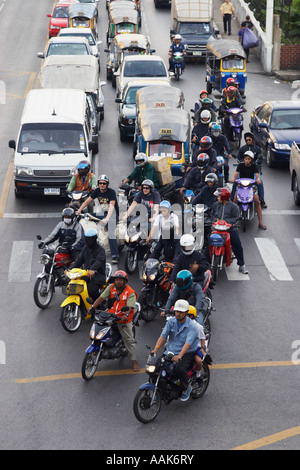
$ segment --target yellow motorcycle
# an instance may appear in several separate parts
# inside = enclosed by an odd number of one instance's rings
[[[62,288],[62,293],[68,297],[61,303],[61,315],[60,319],[63,327],[67,332],[72,333],[78,330],[81,324],[83,319],[86,320],[92,317],[87,312],[93,302],[89,295],[86,279],[82,279],[88,275],[88,270],[77,268],[73,268],[67,272],[67,276],[70,280],[68,284]],[[107,287],[112,271],[111,265],[106,262],[106,281],[100,290],[102,291]]]

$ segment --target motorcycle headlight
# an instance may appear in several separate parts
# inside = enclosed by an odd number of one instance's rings
[[[156,368],[156,366],[154,365],[146,365],[146,371],[150,373],[154,373]]]
[[[129,243],[130,239],[129,235],[127,234],[129,233],[126,233],[125,238],[125,242]]]
[[[103,329],[97,334],[96,339],[97,340],[99,340],[103,338],[107,333],[110,329],[110,327],[107,327]]]
[[[142,278],[145,282],[147,279],[147,275],[145,273],[142,275]]]
[[[51,260],[50,256],[46,254],[42,254],[40,258],[40,263],[46,265],[50,263],[51,261]]]
[[[151,281],[155,280],[156,275],[155,274],[151,274],[149,277],[150,282]]]
[[[131,242],[135,242],[139,239],[140,235],[140,233],[135,234],[131,239]]]

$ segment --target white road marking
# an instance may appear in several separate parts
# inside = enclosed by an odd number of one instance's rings
[[[290,274],[285,263],[277,245],[274,239],[270,238],[254,238],[255,241],[260,252],[261,256],[268,271],[270,276],[271,280],[292,281],[293,279]]]
[[[14,241],[13,243],[11,256],[10,261],[8,277],[8,282],[30,282],[33,248],[34,241]]]
[[[249,281],[250,279],[249,274],[244,274],[240,272],[239,271],[239,267],[236,260],[233,260],[232,264],[228,267],[225,268],[225,270],[227,277],[229,281],[242,281],[246,280]]]

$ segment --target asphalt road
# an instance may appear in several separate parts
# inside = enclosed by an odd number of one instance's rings
[[[252,447],[275,450],[299,448],[299,400],[299,368],[294,365],[300,335],[299,320],[299,209],[293,204],[288,168],[263,169],[263,177],[268,208],[263,211],[267,232],[258,231],[256,219],[241,236],[249,274],[230,281],[230,273],[223,271],[213,292],[212,338],[210,348],[214,364],[211,371],[211,384],[201,401],[175,402],[163,407],[156,421],[146,426],[139,423],[134,416],[132,408],[133,398],[138,388],[146,379],[145,373],[131,374],[129,358],[118,361],[105,361],[99,365],[99,373],[89,384],[83,381],[80,371],[85,349],[89,344],[90,322],[86,322],[75,335],[64,332],[59,320],[62,295],[58,290],[50,307],[40,312],[33,302],[32,292],[36,276],[41,270],[35,234],[46,236],[58,221],[57,214],[62,210],[62,201],[55,199],[32,199],[16,200],[9,179],[12,153],[7,144],[9,139],[16,138],[25,97],[30,88],[34,87],[41,63],[35,54],[45,46],[48,21],[47,14],[51,11],[52,1],[35,2],[31,0],[0,0],[0,31],[4,40],[0,52],[1,67],[0,78],[6,88],[5,103],[0,105],[0,192],[1,285],[2,289],[0,344],[0,391],[0,449],[80,449],[135,450],[139,449],[184,451],[231,449],[257,441]],[[102,127],[96,164],[99,174],[107,173],[114,189],[133,167],[131,142],[120,143],[119,137],[115,91],[108,82],[105,88],[105,117]],[[245,129],[248,129],[249,117],[254,106],[268,99],[280,98],[291,99],[291,86],[263,73],[258,63],[251,60],[248,71]],[[166,62],[169,43],[170,10],[155,10],[153,2],[144,2],[142,32],[150,35],[152,46]],[[190,64],[178,85],[185,93],[185,109],[190,110],[204,85],[204,64]],[[146,355],[146,343],[153,346],[164,324],[159,317],[149,324],[142,322],[137,332],[138,359],[142,368]],[[99,7],[99,35],[105,48],[107,20],[105,5]],[[139,292],[142,284],[137,274],[130,278],[130,285]],[[105,80],[105,53],[101,54],[101,78]],[[19,242],[26,242],[30,248],[28,252],[21,252]],[[267,251],[261,251],[261,239],[268,245]],[[275,281],[274,268],[281,274]],[[122,257],[119,266],[124,267]]]

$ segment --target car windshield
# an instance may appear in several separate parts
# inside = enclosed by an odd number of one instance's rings
[[[96,0],[79,0],[80,3],[93,3],[94,5],[95,1]]]
[[[59,123],[55,124],[23,124],[18,144],[18,153],[34,153],[38,154],[43,153],[53,154],[58,153],[86,153],[86,144],[84,135],[83,126],[79,124],[70,124]]]
[[[53,13],[53,18],[68,18],[68,7],[66,6],[59,6],[57,7],[56,7]]]
[[[126,104],[136,104],[136,93],[141,87],[130,87],[127,92],[125,97],[124,102]]]
[[[300,106],[299,109],[289,109],[274,110],[271,117],[270,126],[271,129],[300,129]]]
[[[244,68],[244,59],[242,58],[236,58],[238,57],[232,58],[229,57],[222,60],[222,64],[223,70],[243,70]]]
[[[166,77],[167,75],[166,69],[162,61],[144,60],[146,61],[136,61],[132,62],[128,61],[125,65],[124,70],[124,76],[127,77]]]
[[[85,34],[79,34],[81,35],[80,36],[84,37],[88,40],[89,44],[89,45],[94,46],[96,43],[94,38],[92,34],[91,33],[87,33]],[[66,34],[63,33],[59,35],[61,36],[68,37],[78,37],[79,35],[77,34],[70,33],[66,33]]]
[[[87,44],[77,43],[54,43],[50,44],[47,52],[47,56],[56,55],[88,55],[88,51],[86,45]]]
[[[173,158],[175,160],[180,160],[181,158],[181,142],[167,141],[158,141],[150,143],[149,155],[154,156],[165,156]]]
[[[121,23],[123,24],[118,24],[116,30],[117,33],[134,33],[134,25],[129,23]]]
[[[188,35],[200,35],[213,34],[213,32],[210,24],[208,23],[180,23],[179,29],[178,33],[183,36]]]

